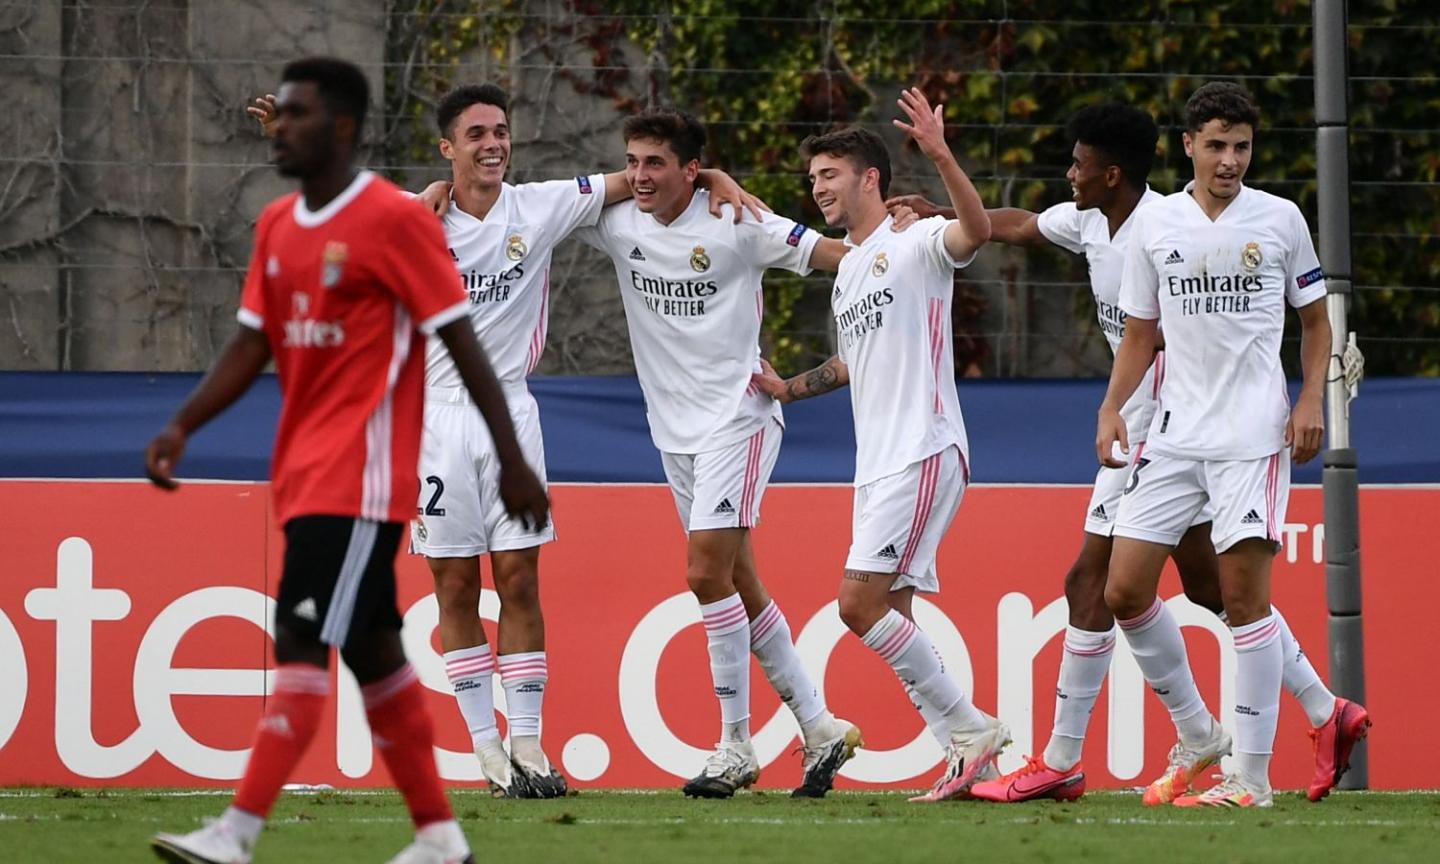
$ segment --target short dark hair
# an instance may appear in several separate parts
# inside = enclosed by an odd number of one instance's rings
[[[627,117],[623,124],[622,134],[626,144],[637,138],[667,143],[677,155],[682,165],[694,160],[700,160],[707,138],[705,126],[691,114],[671,108],[655,108]]]
[[[310,57],[291,62],[283,68],[281,82],[313,82],[331,115],[351,116],[355,120],[357,141],[361,134],[367,112],[369,96],[368,82],[363,72],[355,65],[347,61],[329,57]]]
[[[1258,129],[1260,118],[1259,109],[1252,95],[1241,85],[1231,82],[1218,81],[1204,84],[1191,95],[1185,106],[1185,118],[1188,131],[1197,131],[1212,119],[1220,119],[1227,128],[1239,124],[1246,124]]]
[[[1072,116],[1065,129],[1068,139],[1093,148],[1107,164],[1118,166],[1128,183],[1136,188],[1143,188],[1153,165],[1159,136],[1157,124],[1148,112],[1122,103],[1111,102],[1083,108]]]
[[[474,104],[485,104],[497,107],[508,116],[508,96],[504,90],[493,83],[460,85],[447,92],[440,100],[436,109],[436,119],[441,135],[448,138],[454,134],[453,126],[460,114]]]
[[[826,155],[848,158],[862,173],[872,167],[879,170],[879,192],[882,197],[887,197],[891,179],[891,167],[889,153],[881,137],[873,131],[856,126],[850,126],[822,134],[808,136],[801,144],[801,154],[807,161],[818,155]]]

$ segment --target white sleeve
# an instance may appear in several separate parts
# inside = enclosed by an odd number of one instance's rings
[[[598,222],[603,208],[606,192],[604,175],[598,174],[567,179],[527,184],[516,188],[525,198],[520,210],[527,219],[533,219],[544,224],[556,242],[568,236],[578,228],[592,226]]]
[[[1037,224],[1042,235],[1052,243],[1073,253],[1083,254],[1085,250],[1082,238],[1081,225],[1081,214],[1074,202],[1065,202],[1049,207],[1038,215]]]
[[[1293,238],[1286,263],[1285,287],[1287,300],[1292,307],[1300,308],[1324,297],[1327,292],[1323,271],[1320,266],[1309,229],[1297,206],[1292,209]]]
[[[1160,319],[1159,294],[1159,277],[1150,254],[1148,232],[1145,228],[1146,223],[1139,223],[1131,236],[1127,251],[1119,293],[1119,304],[1122,311],[1131,316],[1146,320]]]
[[[942,271],[952,271],[967,267],[975,258],[978,253],[978,248],[963,260],[957,260],[952,257],[945,245],[945,230],[956,220],[947,220],[937,216],[918,221],[905,232],[921,232],[922,241],[921,246],[925,253],[926,260],[933,266]]]
[[[757,222],[747,211],[742,222],[736,226],[736,238],[752,264],[759,269],[775,268],[788,270],[803,276],[811,272],[808,262],[820,235],[804,225],[774,214],[765,214],[764,222]],[[722,212],[721,219],[733,219],[730,213]]]
[[[611,253],[611,241],[613,237],[613,223],[618,214],[618,209],[628,205],[623,201],[609,207],[601,207],[593,223],[581,224],[570,231],[569,236],[591,247],[607,254]]]

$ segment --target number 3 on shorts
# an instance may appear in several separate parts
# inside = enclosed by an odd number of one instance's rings
[[[1130,482],[1124,490],[1123,494],[1128,495],[1137,487],[1140,480],[1139,474],[1141,469],[1150,463],[1150,459],[1142,458],[1138,459],[1132,472]],[[432,499],[432,506],[435,499]],[[437,491],[436,499],[439,493]],[[434,478],[428,478],[433,480]]]

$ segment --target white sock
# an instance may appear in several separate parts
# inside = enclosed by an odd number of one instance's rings
[[[1089,719],[1109,669],[1116,637],[1114,628],[1104,632],[1088,631],[1067,625],[1057,685],[1054,721],[1051,738],[1044,752],[1045,763],[1056,771],[1068,771],[1080,762]]]
[[[1328,721],[1334,712],[1336,702],[1334,694],[1328,689],[1299,645],[1283,615],[1272,604],[1271,611],[1279,626],[1279,637],[1283,658],[1283,685],[1285,690],[1297,698],[1306,713],[1312,727],[1319,727]]]
[[[1283,661],[1279,637],[1279,624],[1273,614],[1249,624],[1231,628],[1235,643],[1236,657],[1235,753],[1237,765],[1247,783],[1256,788],[1268,788],[1268,765],[1273,748],[1277,725]]]
[[[474,745],[478,746],[482,741],[499,739],[493,699],[493,676],[496,666],[489,644],[482,645],[446,652],[443,656],[447,676],[451,682],[458,704]]]
[[[507,702],[507,717],[512,753],[523,752],[528,762],[536,761],[540,748],[542,706],[548,677],[546,653],[542,651],[498,655],[497,662]]]
[[[955,679],[947,670],[928,636],[896,610],[892,609],[863,636],[863,642],[890,665],[900,679],[907,684],[942,716],[949,733],[965,735],[982,732],[988,725],[986,716],[976,708]]]
[[[458,860],[467,856],[471,850],[463,831],[454,819],[430,823],[416,830],[416,838],[426,845],[444,851],[446,860],[454,859]]]
[[[746,742],[750,740],[749,717],[749,656],[750,626],[742,601],[738,593],[718,601],[700,606],[707,637],[714,691],[720,704],[722,724],[722,742]]]
[[[830,731],[830,713],[795,649],[787,619],[773,600],[749,624],[751,650],[760,664],[773,688],[789,708],[799,724],[807,747],[820,743]]]
[[[222,813],[220,819],[241,842],[247,848],[254,846],[266,820],[262,817],[231,806]]]
[[[921,715],[929,731],[943,749],[950,745],[949,727],[945,717],[935,709],[924,699],[909,684],[902,681],[907,696],[913,705]]]
[[[1212,719],[1200,695],[1190,666],[1183,636],[1177,622],[1157,596],[1150,609],[1135,618],[1117,621],[1147,682],[1168,709],[1182,743],[1194,745],[1208,739],[1212,730]]]

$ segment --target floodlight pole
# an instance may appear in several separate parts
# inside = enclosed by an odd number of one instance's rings
[[[1328,447],[1323,453],[1323,481],[1327,599],[1329,611],[1329,677],[1331,689],[1339,695],[1363,703],[1365,694],[1361,576],[1359,545],[1358,458],[1350,442],[1349,405],[1354,393],[1347,383],[1344,364],[1348,340],[1347,309],[1352,289],[1348,123],[1347,14],[1345,0],[1316,0],[1313,13],[1319,232],[1319,257],[1326,276],[1328,317],[1332,328],[1332,347],[1326,389]],[[1350,770],[1340,783],[1342,789],[1368,788],[1368,764],[1363,744],[1352,753]]]

